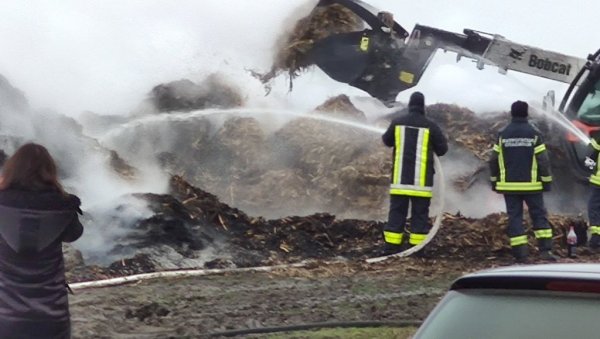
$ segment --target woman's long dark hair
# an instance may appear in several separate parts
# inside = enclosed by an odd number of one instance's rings
[[[64,194],[64,190],[58,180],[56,164],[46,148],[41,145],[33,143],[27,143],[19,148],[5,163],[2,169],[2,176],[0,182],[0,190],[10,189],[9,188],[30,190],[32,191],[55,190]]]

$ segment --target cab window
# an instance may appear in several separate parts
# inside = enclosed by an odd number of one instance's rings
[[[577,113],[577,118],[582,121],[595,124],[595,125],[600,124],[600,80],[599,80],[587,95],[584,100]]]

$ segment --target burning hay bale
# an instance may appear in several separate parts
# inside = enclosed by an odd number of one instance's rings
[[[290,81],[301,72],[311,65],[307,58],[307,54],[315,42],[332,34],[350,32],[360,30],[364,27],[362,20],[351,11],[344,7],[337,4],[327,6],[320,6],[316,7],[305,17],[297,21],[292,31],[281,37],[278,43],[279,48],[270,71],[265,74],[259,74],[258,76],[263,83],[267,83],[282,72],[286,72],[290,77]]]
[[[124,151],[122,155],[128,159],[133,159],[133,163],[146,157],[155,157],[165,170],[176,173],[194,176],[206,163],[206,159],[215,151],[210,143],[210,139],[215,132],[216,127],[209,119],[202,117],[185,120],[176,119],[172,120],[165,120],[143,124],[137,124],[124,133],[114,136],[114,142]]]
[[[161,84],[154,87],[151,92],[151,100],[159,112],[180,111],[190,111],[209,108],[227,108],[240,107],[243,103],[243,99],[238,89],[224,80],[221,76],[214,74],[208,77],[198,84],[186,79],[175,81],[165,84]]]
[[[271,217],[279,217],[288,212],[293,214],[310,212],[327,211],[346,216],[372,216],[378,219],[386,215],[382,208],[386,184],[381,186],[389,172],[387,168],[389,160],[378,136],[354,127],[325,122],[310,118],[295,118],[272,133],[267,133],[256,119],[236,116],[226,119],[220,129],[206,121],[207,129],[198,129],[198,141],[189,135],[195,133],[186,129],[193,123],[185,122],[183,126],[174,126],[175,122],[169,122],[168,129],[178,132],[175,140],[179,146],[159,154],[161,162],[169,172],[182,174],[190,182],[218,195],[222,201],[249,212]],[[321,109],[333,110],[347,120],[347,114],[358,119],[364,118],[364,114],[355,108],[345,95],[330,99]],[[156,142],[144,139],[161,133],[147,131],[134,140],[142,145],[153,145],[152,149],[161,149]]]
[[[314,200],[322,202],[323,210],[333,211],[337,214],[348,216],[361,214],[373,216],[381,211],[382,202],[386,195],[375,195],[383,192],[382,188],[388,186],[379,186],[381,179],[390,172],[380,164],[389,158],[379,136],[351,127],[327,124],[318,121],[307,119],[298,119],[279,130],[275,135],[275,139],[293,155],[294,163],[289,164],[294,168],[300,169],[310,180]],[[364,180],[369,177],[379,178],[375,180]],[[369,195],[367,199],[364,194]]]
[[[276,142],[284,145],[294,156],[295,166],[305,171],[313,178],[326,174],[331,167],[348,164],[361,155],[370,153],[381,145],[379,137],[356,128],[326,123],[316,120],[305,118],[299,118],[284,126],[274,134]]]
[[[348,119],[357,121],[362,122],[366,122],[366,118],[365,114],[354,106],[347,95],[340,95],[329,99],[326,102],[319,106],[314,110],[317,112],[322,112],[325,114],[330,115],[334,117]]]
[[[318,193],[314,192],[310,182],[304,175],[297,170],[285,168],[269,170],[256,177],[256,180],[244,181],[239,180],[233,181],[227,191],[228,195],[227,201],[236,206],[240,206],[243,210],[253,215],[270,215],[276,211],[278,215],[300,213],[299,208],[301,206],[307,210],[314,210],[320,208],[321,199],[318,199]],[[249,199],[248,194],[253,196]]]
[[[488,154],[496,140],[497,132],[508,122],[507,118],[500,116],[489,116],[483,117],[474,113],[470,110],[456,105],[438,104],[427,106],[427,111],[428,117],[435,121],[447,134],[449,141],[457,146],[465,149],[484,162],[489,158]]]
[[[267,157],[270,152],[269,146],[266,142],[267,137],[260,124],[256,119],[245,117],[232,117],[226,121],[213,138],[211,142],[218,147],[217,152],[226,158],[230,159],[230,165],[235,175],[242,175],[247,176],[253,173],[263,172],[268,168]]]
[[[386,195],[373,199],[374,193],[369,193],[365,198],[363,190],[380,184],[384,174],[379,172],[381,164],[374,158],[384,150],[374,135],[349,127],[332,125],[307,118],[299,118],[288,123],[263,142],[261,138],[239,138],[244,132],[231,134],[239,141],[247,142],[243,147],[231,148],[222,142],[228,138],[217,137],[213,142],[216,147],[226,150],[221,153],[232,158],[230,162],[238,164],[230,180],[223,181],[224,187],[218,188],[211,186],[217,192],[225,192],[219,196],[225,201],[242,209],[265,215],[275,215],[282,216],[283,211],[298,213],[305,211],[320,211],[327,210],[342,214],[351,210],[356,214],[371,215],[381,212],[381,199]],[[368,168],[372,162],[376,169]],[[359,200],[362,205],[357,207]],[[236,148],[235,152],[228,151]]]

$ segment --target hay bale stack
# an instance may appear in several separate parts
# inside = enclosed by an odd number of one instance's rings
[[[322,113],[333,117],[352,120],[360,122],[366,122],[366,117],[364,113],[356,108],[352,103],[347,95],[340,95],[335,97],[330,98],[323,103],[314,110],[318,113]]]
[[[190,111],[209,108],[230,108],[242,106],[244,102],[241,94],[238,89],[219,75],[213,74],[204,79],[198,84],[188,79],[183,79],[155,86],[151,92],[150,100],[159,112],[180,111]]]
[[[266,135],[259,123],[256,119],[247,117],[232,117],[225,122],[222,128],[218,130],[212,141],[213,145],[219,149],[216,151],[224,157],[231,159],[230,164],[234,173],[247,175],[250,172],[263,172],[266,170],[265,165],[270,152],[269,146],[266,142]]]

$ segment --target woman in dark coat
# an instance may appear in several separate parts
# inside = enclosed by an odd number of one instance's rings
[[[0,181],[0,338],[70,338],[70,318],[62,248],[62,242],[73,242],[82,235],[83,228],[76,213],[81,213],[79,197],[65,193],[57,177],[57,169],[54,161],[46,149],[41,145],[30,143],[21,147],[4,164]]]

